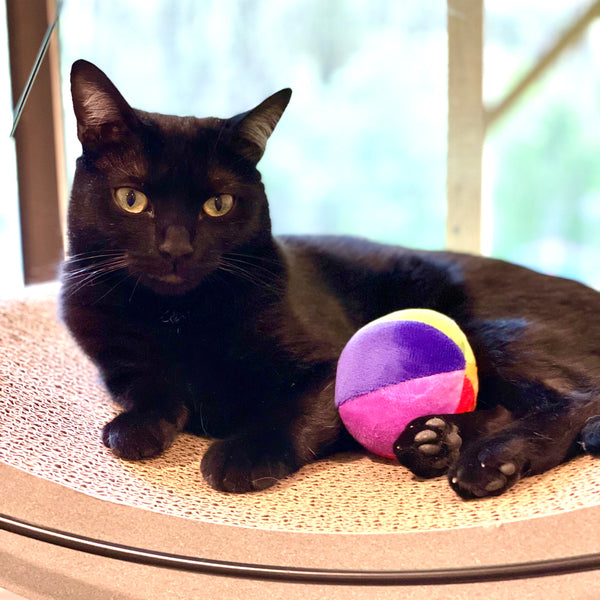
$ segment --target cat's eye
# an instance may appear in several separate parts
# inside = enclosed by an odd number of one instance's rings
[[[128,187],[122,187],[115,190],[114,195],[116,205],[123,210],[129,213],[139,214],[148,208],[149,202],[147,196],[138,190]]]
[[[211,217],[221,217],[230,212],[234,205],[234,199],[232,195],[228,194],[223,194],[211,197],[204,203],[203,208],[204,212]]]

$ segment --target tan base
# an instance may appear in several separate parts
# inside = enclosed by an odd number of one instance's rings
[[[99,443],[99,429],[115,412],[92,367],[56,321],[55,289],[43,294],[0,304],[0,511],[41,524],[115,542],[206,558],[291,566],[354,569],[423,569],[528,561],[590,553],[600,550],[600,462],[585,456],[541,476],[524,480],[502,497],[467,503],[455,497],[443,479],[418,483],[404,469],[391,462],[360,455],[344,455],[314,464],[269,490],[244,496],[221,494],[205,486],[197,469],[207,441],[184,435],[164,457],[142,463],[125,463],[114,458]],[[29,598],[321,598],[325,597],[364,598],[595,598],[600,597],[600,574],[594,572],[514,582],[458,585],[444,588],[372,588],[287,584],[239,580],[162,570],[93,556],[0,532],[0,586]]]
[[[598,551],[600,540],[597,524],[600,510],[591,508],[492,527],[389,534],[309,534],[243,528],[192,521],[95,499],[0,464],[3,509],[15,516],[92,537],[99,537],[123,544],[206,558],[280,565],[329,568],[394,570],[468,566],[546,559]],[[297,584],[246,580],[172,571],[122,562],[53,546],[0,531],[0,585],[31,600],[75,599],[79,600],[122,599],[127,600],[212,598],[261,600],[286,598],[307,600],[336,599],[467,599],[471,600],[560,599],[596,600],[600,595],[600,578],[597,572],[503,582],[441,586],[373,587]]]

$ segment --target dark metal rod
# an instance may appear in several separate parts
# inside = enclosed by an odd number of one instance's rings
[[[330,584],[339,585],[374,586],[441,585],[501,581],[560,575],[600,569],[600,553],[523,563],[458,568],[393,571],[375,571],[345,570],[290,567],[233,562],[178,555],[117,544],[35,525],[0,513],[0,528],[13,533],[55,545],[96,555],[146,565],[205,574],[292,583]]]
[[[13,123],[10,135],[13,138],[19,122],[24,108],[44,58],[50,45],[51,37],[57,24],[62,6],[62,0],[58,0],[56,4],[56,13],[53,21],[48,28],[43,39],[32,69],[27,81],[24,89],[14,110],[13,117]]]

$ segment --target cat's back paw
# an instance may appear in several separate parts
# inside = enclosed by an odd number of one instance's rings
[[[590,454],[600,456],[600,415],[589,418],[581,431],[579,438],[579,442],[584,451]]]
[[[400,463],[407,467],[418,476],[428,478],[440,476],[445,473],[448,469],[458,458],[462,442],[457,426],[448,420],[442,415],[431,415],[414,419],[405,429],[394,444],[394,451]]]
[[[527,470],[527,461],[523,452],[523,440],[519,438],[509,439],[484,440],[468,445],[461,455],[459,459],[450,469],[448,473],[448,480],[453,490],[463,499],[479,498],[498,495],[503,493],[521,478],[523,472]]]

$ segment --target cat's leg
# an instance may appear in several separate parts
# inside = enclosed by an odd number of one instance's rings
[[[458,414],[433,414],[417,418],[410,422],[394,444],[394,451],[400,463],[408,468],[419,477],[428,478],[437,477],[446,473],[450,467],[456,463],[464,446],[482,436],[500,430],[513,420],[512,414],[501,406],[491,410],[482,410]]]
[[[181,380],[166,367],[162,368],[160,357],[137,356],[132,360],[130,350],[127,360],[123,361],[117,353],[111,353],[101,364],[104,381],[112,396],[125,410],[104,426],[102,433],[102,441],[117,457],[129,460],[137,460],[149,458],[159,455],[171,446],[177,435],[184,429],[189,417],[189,412],[184,403],[185,390],[181,389]]]
[[[546,406],[530,412],[497,433],[479,438],[466,445],[456,462],[449,468],[448,477],[451,486],[458,495],[465,499],[501,494],[524,476],[543,473],[581,452],[580,433],[589,418],[599,412],[600,400],[588,394],[575,393],[567,397],[564,407],[548,410]]]
[[[536,415],[518,422],[496,434],[475,440],[466,445],[458,460],[449,468],[448,477],[451,486],[458,495],[466,499],[501,494],[524,476],[541,473],[563,462],[571,450],[574,437],[573,432],[563,435],[549,436],[557,432],[550,426],[549,419]]]
[[[214,488],[221,491],[240,493],[268,488],[279,480],[296,471],[302,466],[328,454],[345,448],[352,443],[342,424],[333,400],[333,384],[329,383],[317,393],[302,400],[301,414],[290,415],[284,408],[278,415],[271,414],[252,428],[213,443],[202,458],[201,471],[206,481]]]
[[[112,396],[125,410],[104,426],[102,433],[102,442],[119,458],[130,460],[137,460],[149,458],[159,455],[169,448],[177,436],[185,427],[189,418],[189,411],[185,405],[186,393],[183,375],[174,372],[175,367],[165,365],[159,353],[149,353],[146,347],[146,354],[133,355],[131,348],[123,360],[122,355],[112,352],[101,362],[103,378]]]
[[[102,431],[102,441],[117,457],[127,460],[139,460],[157,456],[169,448],[179,433],[184,429],[189,417],[189,412],[184,403],[184,392],[180,388],[177,377],[170,376],[168,368],[162,369],[158,358],[151,359],[152,368],[145,368],[145,360],[137,356],[135,361],[125,364],[116,357],[111,361],[105,360],[102,369],[105,383],[114,398],[125,410],[105,425]]]
[[[158,455],[170,446],[179,432],[184,428],[189,416],[184,404],[185,390],[180,382],[184,379],[164,360],[158,343],[129,321],[118,319],[112,314],[107,316],[100,311],[72,305],[65,312],[65,320],[81,346],[94,361],[98,367],[105,384],[111,395],[125,410],[104,426],[102,433],[102,442],[118,457],[129,460],[138,460]]]
[[[589,394],[574,393],[563,397],[552,390],[537,386],[539,404],[516,417],[501,407],[493,411],[478,411],[456,415],[437,415],[413,420],[414,427],[405,429],[396,443],[396,450],[399,460],[419,475],[429,477],[439,475],[447,471],[450,484],[459,496],[466,498],[481,497],[501,494],[524,476],[543,472],[559,464],[579,450],[579,433],[589,417],[598,413],[600,406],[598,399]],[[532,386],[528,384],[523,387],[523,393],[531,392]]]
[[[465,446],[458,459],[448,470],[448,480],[458,495],[466,499],[501,494],[522,477],[542,473],[583,451],[581,443],[581,432],[588,421],[600,412],[600,395],[591,389],[583,391],[559,392],[554,387],[532,382],[521,382],[519,386],[523,394],[523,402],[529,408],[500,431],[475,439]],[[559,384],[564,391],[565,381]],[[530,402],[532,395],[535,402]]]
[[[98,350],[96,359],[106,386],[113,397],[125,410],[104,426],[102,433],[102,442],[117,456],[126,460],[139,460],[157,456],[169,448],[179,433],[184,429],[189,417],[189,412],[185,405],[186,392],[182,383],[183,375],[165,361],[160,352],[150,340],[144,340],[139,335],[136,343],[132,343],[133,334],[115,336],[105,341],[105,346]]]

